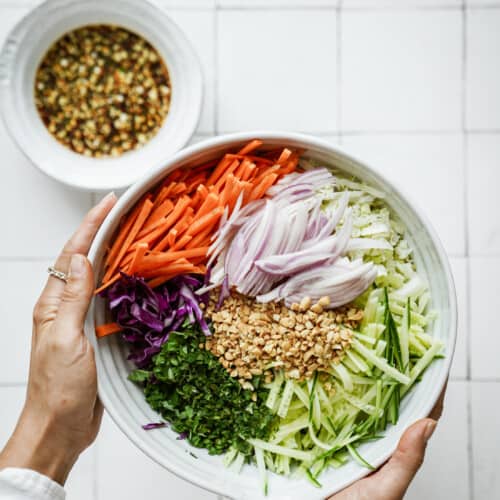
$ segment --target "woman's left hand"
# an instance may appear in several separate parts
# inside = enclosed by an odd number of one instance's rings
[[[35,470],[63,484],[80,453],[93,442],[99,430],[103,409],[97,395],[97,379],[93,348],[84,334],[84,322],[93,293],[94,283],[92,268],[86,256],[97,231],[116,201],[114,194],[110,194],[88,213],[80,227],[65,246],[55,265],[56,269],[68,275],[67,284],[51,275],[34,309],[31,357],[26,402],[14,433],[0,456],[0,469],[7,467],[17,467]]]

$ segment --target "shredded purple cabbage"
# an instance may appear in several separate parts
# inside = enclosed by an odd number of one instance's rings
[[[208,293],[198,297],[194,292],[203,286],[204,281],[200,278],[190,275],[179,276],[170,280],[154,290],[141,278],[122,273],[121,279],[100,295],[109,300],[109,306],[116,322],[123,328],[122,337],[130,346],[130,353],[128,359],[135,363],[137,367],[142,368],[148,366],[153,356],[161,350],[161,346],[168,340],[170,332],[175,331],[187,320],[192,324],[197,323],[205,335],[210,335],[210,331],[204,318],[200,303],[208,303]]]
[[[145,430],[149,430],[166,427],[167,425],[167,423],[159,422],[161,423],[150,423],[142,425],[142,428]]]

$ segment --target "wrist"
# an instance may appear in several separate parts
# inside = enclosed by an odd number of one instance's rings
[[[71,446],[64,442],[54,425],[49,422],[44,422],[39,417],[35,419],[24,411],[13,434],[4,449],[0,454],[0,468],[13,467],[31,469],[48,477],[60,484],[64,485],[68,475],[78,456],[78,452],[74,452]]]

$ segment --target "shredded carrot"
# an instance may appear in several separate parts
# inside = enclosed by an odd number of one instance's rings
[[[254,139],[243,147],[238,153],[240,155],[246,155],[253,151],[261,146],[262,146],[263,142],[261,140],[255,139]]]
[[[175,251],[179,250],[183,248],[192,240],[192,236],[188,235],[183,235],[174,245],[172,248],[173,251]]]
[[[193,249],[199,247],[210,246],[210,237],[213,231],[213,226],[208,226],[206,229],[200,232],[189,241],[186,245],[185,249]]]
[[[133,242],[135,237],[137,234],[152,210],[153,204],[149,199],[146,199],[143,204],[137,217],[130,231],[127,235],[123,244],[115,260],[110,265],[102,281],[107,281],[119,267],[121,260]]]
[[[120,279],[120,273],[116,273],[113,277],[106,281],[103,280],[103,284],[94,291],[94,295],[97,295],[106,289]]]
[[[219,201],[219,197],[215,194],[213,193],[209,193],[206,197],[203,203],[200,207],[198,211],[196,213],[196,217],[197,219],[203,216],[209,212],[216,207],[217,207]]]
[[[192,258],[199,257],[205,257],[208,250],[208,245],[203,247],[191,248],[186,250],[174,251],[167,253],[162,253],[154,255],[149,255],[142,260],[138,269],[141,271],[164,267],[166,265],[179,259],[185,259],[190,262]]]
[[[115,259],[118,254],[138,215],[140,210],[140,205],[138,204],[134,209],[128,219],[122,219],[122,225],[115,240],[113,245],[110,250],[106,259],[106,265],[109,265],[111,261]]]
[[[231,159],[226,156],[228,155],[225,155],[221,160],[215,169],[212,173],[207,181],[206,186],[210,186],[214,184],[219,178],[223,173],[227,167],[231,162]]]
[[[281,165],[286,162],[292,153],[292,151],[286,148],[284,148],[276,162],[277,164]]]
[[[231,173],[227,176],[223,191],[221,192],[220,199],[220,204],[224,207],[228,202],[233,191],[233,189],[237,180],[235,176]]]
[[[144,225],[143,229],[139,232],[138,237],[144,236],[147,232],[152,230],[159,226],[163,222],[165,217],[173,210],[174,206],[171,200],[165,200],[162,204],[155,208],[153,210]]]
[[[117,324],[119,323],[110,323],[101,325],[95,327],[96,336],[99,338],[119,332],[123,330],[124,329]]]
[[[227,182],[227,178],[237,169],[240,163],[239,160],[234,160],[234,161],[230,163],[226,170],[215,184],[215,187],[218,192],[221,192],[221,190],[225,182]]]
[[[279,175],[272,173],[263,178],[259,184],[255,186],[250,195],[249,201],[253,201],[253,200],[261,198],[270,186],[274,184]]]
[[[169,229],[174,226],[177,221],[181,218],[191,201],[188,196],[184,196],[178,200],[175,206],[173,211],[169,215],[165,223],[165,228]],[[162,240],[153,247],[154,250],[160,251],[165,249],[168,245],[168,233]]]
[[[197,186],[206,181],[207,175],[206,177],[206,172],[201,172],[189,179],[189,183],[186,190],[189,195],[192,191],[192,190],[197,188]]]
[[[139,266],[150,246],[146,243],[139,243],[131,262],[127,270],[130,275],[134,274]]]
[[[224,207],[217,207],[195,221],[187,231],[187,235],[193,236],[207,227],[212,227],[220,218],[224,211]]]

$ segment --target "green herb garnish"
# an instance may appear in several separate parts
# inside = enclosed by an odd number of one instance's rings
[[[129,379],[145,383],[144,391],[148,403],[170,423],[173,430],[182,434],[193,446],[207,449],[210,454],[220,454],[232,447],[249,456],[253,454],[253,448],[246,440],[250,438],[267,439],[271,431],[274,417],[264,403],[267,396],[267,390],[259,388],[259,378],[254,378],[252,382],[255,388],[256,401],[251,400],[254,392],[243,389],[239,382],[231,377],[214,355],[198,346],[205,338],[198,328],[190,324],[182,326],[182,331],[171,333],[168,342],[163,345],[161,351],[153,358],[152,377],[143,370],[137,370],[131,373]]]

